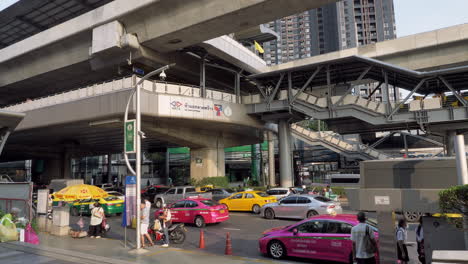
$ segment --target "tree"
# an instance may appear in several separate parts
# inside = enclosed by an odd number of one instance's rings
[[[298,125],[306,128],[313,131],[319,131],[319,127],[320,129],[320,131],[327,131],[328,129],[326,122],[319,120],[304,120],[300,122],[299,121]]]
[[[468,185],[458,185],[439,192],[439,205],[442,215],[454,214],[452,213],[460,214],[463,216],[462,218],[458,217],[447,217],[448,221],[453,224],[458,228],[463,229],[468,233]]]

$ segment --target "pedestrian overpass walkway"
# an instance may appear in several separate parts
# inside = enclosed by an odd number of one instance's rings
[[[354,142],[349,140],[345,140],[340,134],[335,133],[331,131],[325,131],[317,132],[309,130],[306,128],[293,124],[291,127],[291,131],[293,136],[311,145],[319,145],[350,158],[365,160],[386,159],[392,158],[390,156],[384,153],[366,145],[362,144],[359,142]]]

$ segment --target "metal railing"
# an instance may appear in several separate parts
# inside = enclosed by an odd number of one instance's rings
[[[86,87],[60,93],[45,97],[35,99],[9,106],[1,109],[17,112],[25,112],[50,106],[84,99],[105,94],[126,90],[131,88],[140,78],[135,76],[130,76],[91,85]],[[145,80],[142,84],[142,88],[144,91],[161,94],[166,94],[195,97],[200,98],[200,88],[197,86],[168,82]],[[232,103],[236,103],[236,95],[209,88],[206,92],[206,99],[218,100]]]

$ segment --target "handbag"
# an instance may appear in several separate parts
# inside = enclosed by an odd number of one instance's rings
[[[39,238],[38,236],[32,228],[30,224],[28,223],[25,230],[25,242],[28,243],[38,245],[39,243]]]
[[[153,230],[157,230],[157,231],[161,230],[161,224],[160,220],[156,219],[153,226]]]
[[[370,229],[366,224],[366,231],[365,235],[363,239],[363,246],[366,253],[372,254],[377,252],[377,248],[375,240],[370,237],[370,232],[372,232],[368,229]]]

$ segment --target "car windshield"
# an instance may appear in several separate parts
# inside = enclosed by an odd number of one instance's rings
[[[210,206],[214,206],[219,205],[217,202],[210,200],[201,200],[199,201],[205,205]]]
[[[227,191],[229,193],[234,193],[235,191],[231,189],[225,189],[225,191]]]
[[[315,200],[322,202],[331,202],[332,200],[328,198],[320,196],[314,197]]]
[[[271,195],[266,194],[268,193],[262,192],[257,192],[255,193],[261,197],[268,197]]]
[[[106,201],[112,201],[119,200],[119,198],[115,196],[110,196],[103,199]]]

